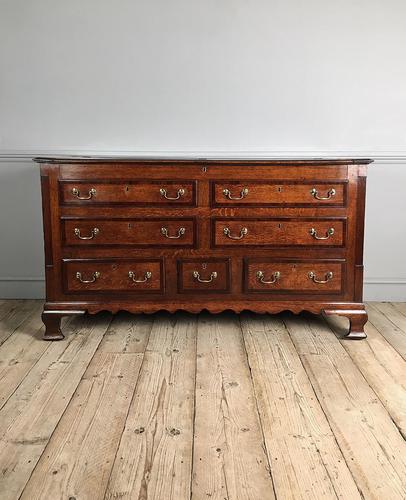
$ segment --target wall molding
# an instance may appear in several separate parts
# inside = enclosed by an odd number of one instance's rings
[[[107,158],[116,157],[124,158],[128,157],[141,158],[160,158],[223,159],[244,158],[273,159],[324,158],[328,159],[341,158],[371,158],[380,163],[406,163],[406,150],[352,150],[348,149],[334,150],[307,149],[303,150],[295,149],[243,150],[236,149],[224,150],[130,150],[86,150],[79,148],[70,149],[6,150],[0,151],[0,162],[27,161],[39,156],[64,156],[103,157]]]

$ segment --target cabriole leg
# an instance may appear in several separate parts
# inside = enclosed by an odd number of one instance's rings
[[[357,310],[323,310],[324,314],[329,315],[335,315],[344,316],[349,319],[349,333],[343,338],[351,340],[361,340],[366,338],[367,336],[364,330],[364,327],[368,320],[368,315],[364,309]]]

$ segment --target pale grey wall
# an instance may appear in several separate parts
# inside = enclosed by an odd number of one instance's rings
[[[133,150],[215,150],[318,151],[322,150],[387,151],[406,150],[406,56],[406,2],[402,0],[118,0],[35,0],[0,0],[0,146],[3,150],[40,149]]]
[[[368,298],[406,299],[406,266],[402,258],[406,245],[406,209],[403,189],[406,179],[406,2],[402,0],[344,0],[337,2],[322,0],[171,0],[86,0],[39,0],[32,2],[20,0],[0,0],[0,158],[0,285],[0,296],[28,296],[42,293],[42,252],[38,171],[29,161],[6,160],[43,153],[114,154],[179,154],[237,156],[371,156],[380,160],[370,169],[366,234],[367,294]]]

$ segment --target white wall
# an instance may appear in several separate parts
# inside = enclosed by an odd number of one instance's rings
[[[37,168],[27,159],[39,153],[113,154],[221,156],[367,156],[380,160],[369,169],[366,244],[367,298],[406,299],[406,266],[402,258],[406,243],[406,209],[403,189],[406,179],[406,2],[402,0],[344,0],[337,2],[322,0],[171,0],[86,0],[38,0],[34,3],[20,0],[0,0],[0,158],[0,285],[0,296],[41,295],[43,288],[39,182]]]

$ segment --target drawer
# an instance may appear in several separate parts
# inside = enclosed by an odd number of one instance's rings
[[[60,182],[60,198],[64,204],[84,204],[88,205],[99,204],[128,204],[140,206],[164,206],[168,207],[172,206],[176,207],[183,206],[196,206],[196,181],[187,180],[183,181],[154,180],[148,181],[112,181],[78,181]]]
[[[309,182],[281,181],[277,182],[271,181],[213,181],[211,185],[211,206],[278,206],[282,204],[290,206],[346,206],[346,193],[347,183],[344,181]]]
[[[344,288],[343,284],[345,274],[344,269],[345,261],[308,261],[304,262],[286,261],[274,261],[267,259],[246,259],[244,265],[244,287],[246,292],[302,293],[323,294],[342,293]]]
[[[81,260],[63,260],[63,271],[64,289],[68,293],[109,292],[113,291],[132,292],[141,292],[162,293],[164,290],[164,280],[163,263],[161,259],[135,260],[102,260],[85,259]]]
[[[89,246],[120,245],[145,246],[171,246],[194,247],[196,243],[196,223],[194,218],[182,218],[118,219],[95,219],[63,218],[62,222],[63,244],[70,246],[74,245]]]
[[[230,264],[229,259],[216,259],[212,258],[204,260],[184,260],[178,261],[178,290],[180,293],[185,292],[201,292],[205,293],[216,292],[230,292]]]
[[[212,246],[270,246],[274,247],[287,246],[312,246],[335,247],[343,247],[345,243],[346,227],[346,218],[282,218],[274,219],[232,218],[224,219],[212,219]]]

